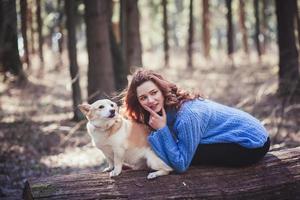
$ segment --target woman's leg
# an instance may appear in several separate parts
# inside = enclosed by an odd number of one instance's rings
[[[191,165],[197,165],[201,164],[208,165],[231,166],[244,166],[253,164],[259,161],[268,151],[270,146],[270,142],[269,137],[267,141],[262,148],[258,148],[252,149],[246,148],[234,143],[228,143],[206,144],[200,144],[198,147],[194,157],[192,161]]]

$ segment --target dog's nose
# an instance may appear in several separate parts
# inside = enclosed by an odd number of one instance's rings
[[[110,110],[110,114],[113,114],[111,115],[115,114],[115,110]]]

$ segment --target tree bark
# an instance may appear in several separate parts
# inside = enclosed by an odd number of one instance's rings
[[[138,4],[138,0],[127,0],[126,7],[126,12],[127,18],[126,16],[127,22],[126,35],[127,41],[126,52],[127,58],[126,60],[129,71],[134,67],[142,67],[142,49],[140,35],[139,19],[140,19],[139,15]]]
[[[110,41],[113,66],[114,71],[115,83],[116,90],[121,91],[127,86],[127,70],[123,61],[122,53],[121,48],[117,41],[116,36],[116,34],[114,34],[112,20],[111,22],[113,7],[113,2],[108,2],[109,9],[108,7],[109,15],[108,19],[109,29],[109,33]]]
[[[54,176],[48,178],[30,179],[26,182],[23,196],[25,200],[30,199],[107,199],[226,199],[257,200],[270,199],[274,200],[285,199],[299,199],[300,193],[300,147],[296,148],[281,150],[268,153],[262,161],[252,166],[240,168],[226,168],[207,166],[190,167],[186,173],[179,174],[173,173],[150,181],[146,179],[148,171],[134,171],[130,170],[124,171],[117,177],[110,179],[108,173],[89,173],[68,175]]]
[[[124,65],[126,69],[126,73],[129,74],[130,72],[130,70],[128,66],[127,48],[128,40],[127,36],[128,28],[127,26],[128,22],[126,21],[128,21],[127,17],[128,19],[126,12],[127,14],[127,1],[121,0],[120,3],[120,23],[121,41],[121,48],[122,58]]]
[[[28,17],[27,10],[28,12],[27,0],[19,0],[20,4],[21,22],[21,29],[23,41],[24,48],[24,55],[25,61],[27,65],[27,68],[30,68],[29,51],[28,44],[27,27]]]
[[[227,39],[228,55],[231,60],[233,55],[234,50],[233,37],[233,32],[232,15],[232,0],[226,0],[227,13],[226,18],[227,16]]]
[[[20,82],[26,81],[26,77],[23,71],[21,62],[19,54],[17,39],[17,20],[16,5],[16,1],[0,1],[0,70],[4,73],[9,72],[16,76]]]
[[[205,58],[208,59],[210,58],[210,26],[209,28],[210,22],[210,17],[209,4],[209,0],[203,0],[203,4],[202,19],[203,23],[202,24],[202,35],[203,39],[204,53]]]
[[[168,25],[168,21],[167,4],[168,4],[167,0],[162,0],[163,14],[163,22],[164,38],[164,62],[166,67],[169,67],[169,44],[168,29],[169,31]]]
[[[297,15],[296,16],[297,25],[298,39],[298,47],[299,45],[298,51],[300,51],[300,16],[299,12],[298,1],[295,1],[296,6],[295,4],[295,6]]]
[[[79,104],[82,103],[80,84],[80,76],[77,61],[76,37],[76,27],[75,29],[76,24],[75,21],[76,3],[75,1],[65,0],[66,25],[67,29],[68,39],[68,51],[69,61],[70,67],[69,67],[71,79],[72,86],[72,90],[73,110],[74,115],[73,119],[77,121],[78,121],[84,118],[78,107]]]
[[[34,26],[35,21],[34,18],[34,10],[33,10],[35,5],[34,0],[28,0],[28,21],[30,32],[29,36],[30,52],[31,54],[35,54],[35,44],[34,31],[35,33]]]
[[[245,1],[243,0],[239,0],[239,17],[240,27],[242,35],[242,39],[243,47],[245,54],[249,54],[248,38],[247,29],[245,23],[246,20],[245,15]]]
[[[253,1],[254,5],[255,19],[255,41],[257,52],[260,59],[262,54],[261,48],[260,35],[261,34],[260,31],[260,24],[259,9],[260,11],[259,6],[259,0],[255,0]]]
[[[285,0],[287,1],[276,0],[276,9],[277,21],[278,25],[277,28],[279,52],[279,85],[278,90],[279,94],[285,96],[290,95],[295,93],[300,95],[299,72],[299,66],[298,53],[296,45],[295,34],[294,20],[296,15],[295,0]]]
[[[113,65],[112,59],[110,42],[109,35],[109,30],[108,19],[109,15],[108,6],[109,0],[104,0],[100,1],[96,0],[90,0],[88,1],[84,1],[85,7],[86,35],[87,41],[88,58],[89,62],[88,67],[88,101],[91,103],[101,98],[107,98],[107,95],[111,95],[111,93],[115,91],[115,85]]]
[[[190,0],[189,15],[189,20],[188,37],[188,47],[187,51],[188,57],[188,61],[187,65],[189,69],[192,69],[193,67],[193,50],[194,34],[194,27],[193,10],[193,0]]]
[[[262,23],[262,27],[261,32],[263,36],[262,49],[262,53],[265,54],[268,48],[268,46],[270,42],[270,37],[269,33],[270,33],[268,25],[269,23],[271,13],[270,11],[270,7],[272,7],[271,1],[269,0],[263,0],[263,10]]]
[[[58,7],[59,11],[60,10],[59,14],[58,23],[58,28],[59,32],[61,35],[61,36],[58,43],[59,51],[61,55],[63,52],[64,35],[64,30],[63,23],[64,13],[61,11],[62,3],[64,1],[60,0],[59,0]]]
[[[44,41],[43,37],[42,28],[42,22],[41,5],[41,0],[36,0],[36,4],[37,8],[36,12],[37,22],[38,41],[38,45],[39,55],[40,60],[43,66],[44,61],[43,46]]]

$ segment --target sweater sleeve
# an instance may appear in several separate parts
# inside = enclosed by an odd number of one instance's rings
[[[151,133],[148,140],[152,148],[158,156],[174,169],[178,172],[182,172],[186,171],[190,164],[193,158],[195,152],[197,148],[201,137],[205,129],[204,124],[200,120],[199,116],[195,116],[198,115],[194,113],[190,113],[180,117],[180,122],[174,125],[174,130],[177,134],[177,139],[173,136],[176,135],[171,132],[168,126],[166,126]]]

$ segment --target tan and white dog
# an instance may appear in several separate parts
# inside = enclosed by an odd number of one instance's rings
[[[134,169],[142,169],[148,166],[150,168],[157,171],[148,174],[147,178],[152,179],[160,176],[169,174],[169,172],[173,170],[159,158],[151,149],[147,141],[147,137],[150,132],[149,128],[145,125],[136,123],[125,118],[118,113],[119,108],[115,103],[107,99],[97,101],[92,104],[83,104],[79,105],[79,108],[88,120],[87,127],[88,132],[91,137],[93,145],[100,149],[106,157],[109,165],[104,171],[106,172],[110,171],[110,176],[117,176],[121,173],[123,164],[129,165]]]

